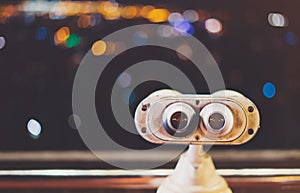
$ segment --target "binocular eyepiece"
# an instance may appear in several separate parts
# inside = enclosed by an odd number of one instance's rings
[[[248,99],[242,95],[234,91],[220,91],[211,95],[186,95],[170,90],[162,90],[155,92],[142,101],[137,108],[135,115],[135,122],[137,129],[142,137],[151,142],[160,144],[163,143],[180,143],[203,144],[238,144],[245,143],[253,137],[259,128],[259,112],[255,105]]]

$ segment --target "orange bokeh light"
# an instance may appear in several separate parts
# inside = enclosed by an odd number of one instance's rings
[[[168,10],[164,9],[155,9],[151,11],[150,11],[148,15],[149,22],[150,21],[156,23],[163,22],[167,21],[170,13]]]
[[[145,18],[149,18],[148,17],[149,12],[150,12],[156,8],[152,6],[147,5],[149,6],[143,6],[141,10],[140,11],[140,15]]]
[[[78,18],[77,22],[77,26],[80,28],[88,28],[90,26],[91,22],[91,16],[87,15],[82,15]]]
[[[56,45],[64,43],[70,35],[70,29],[67,27],[61,27],[56,33],[55,32],[54,41]]]
[[[122,13],[122,17],[127,19],[131,19],[135,17],[139,14],[139,10],[138,7],[134,6],[127,6],[123,8]]]
[[[105,52],[107,48],[107,46],[105,42],[101,40],[99,40],[95,42],[94,43],[92,46],[91,50],[93,54],[93,55],[98,56],[103,55]]]
[[[102,14],[105,19],[110,20],[115,20],[119,19],[121,15],[121,11],[122,11],[118,4],[115,4],[111,2],[107,1],[106,1],[102,3],[101,3],[99,7],[99,12]]]

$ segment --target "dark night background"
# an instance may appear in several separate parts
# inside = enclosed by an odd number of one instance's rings
[[[0,22],[0,36],[5,37],[6,42],[4,47],[0,50],[0,86],[1,92],[0,99],[0,132],[0,150],[4,151],[13,150],[83,150],[87,149],[76,130],[70,127],[68,119],[72,112],[72,86],[76,70],[82,58],[91,47],[95,41],[119,29],[133,25],[151,23],[146,19],[142,18],[126,19],[122,18],[112,21],[105,20],[100,14],[94,16],[101,19],[95,26],[84,28],[77,27],[77,21],[80,16],[69,16],[65,18],[54,20],[45,15],[30,15],[24,12],[19,12]],[[244,149],[300,149],[299,115],[300,101],[300,50],[299,1],[236,1],[219,1],[215,0],[211,1],[188,0],[184,1],[144,1],[116,1],[121,5],[152,5],[158,8],[165,8],[172,12],[181,12],[190,9],[205,11],[211,17],[218,19],[223,24],[222,33],[218,35],[211,35],[204,27],[204,21],[199,21],[192,23],[195,30],[193,35],[201,41],[214,56],[222,72],[227,88],[239,91],[256,103],[261,113],[261,129],[254,139],[245,145],[225,148]],[[129,50],[114,59],[99,80],[106,85],[98,84],[96,95],[97,110],[101,112],[109,112],[110,92],[111,87],[123,70],[137,62],[150,59],[157,59],[172,63],[179,68],[184,68],[185,72],[196,86],[198,93],[208,93],[206,84],[201,76],[195,72],[188,61],[180,59],[174,51],[153,47],[145,47]],[[129,147],[139,144],[143,148],[151,146],[138,136],[127,135],[108,114],[101,113],[102,121],[109,127],[110,132],[119,143]],[[55,32],[63,26],[68,26],[72,32],[77,34],[80,38],[79,44],[72,48],[54,44],[53,39]],[[135,97],[129,102],[132,112],[142,99],[155,90],[167,87],[163,84],[156,82],[147,82],[135,89]],[[288,20],[288,25],[284,27],[272,27],[268,21],[268,13],[282,13]],[[31,136],[26,128],[27,123],[32,117],[41,123],[43,132],[36,138]],[[272,82],[276,88],[276,95],[270,99],[264,96],[263,87],[266,82]],[[0,1],[0,7],[18,5],[23,1]],[[44,35],[39,34],[41,29],[47,31]],[[0,17],[4,10],[0,9]]]

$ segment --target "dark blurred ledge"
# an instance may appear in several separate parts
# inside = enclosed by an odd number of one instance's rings
[[[21,193],[33,193],[31,192],[46,193],[52,192],[61,193],[75,193],[79,192],[92,193],[129,193],[155,193],[155,191],[164,178],[165,177],[145,176],[144,177],[110,178],[87,178],[72,179],[68,178],[60,179],[32,179],[28,178],[22,179],[8,179],[0,180],[0,192]],[[299,193],[300,189],[300,176],[279,176],[275,177],[225,177],[229,185],[232,189],[234,193]]]
[[[47,168],[76,169],[91,169],[96,168],[108,169],[115,168],[102,161],[92,153],[88,151],[28,151],[16,152],[0,152],[0,169],[43,169]],[[217,168],[300,168],[300,150],[249,150],[245,151],[239,150],[215,150],[208,153],[213,157],[213,159]],[[144,154],[143,156],[135,156],[131,153],[125,152],[107,151],[99,152],[100,155],[104,155],[111,161],[131,162],[134,161],[143,163],[152,162],[150,163],[160,162],[168,158],[168,155],[173,152],[156,152]],[[177,158],[158,168],[173,168],[177,162]]]

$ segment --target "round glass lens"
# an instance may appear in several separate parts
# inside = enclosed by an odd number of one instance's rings
[[[209,121],[208,122],[211,128],[215,130],[220,130],[224,127],[225,123],[225,119],[223,115],[220,113],[214,113],[209,117]]]
[[[177,130],[181,130],[186,128],[188,123],[188,118],[186,114],[182,112],[175,112],[171,117],[171,118],[170,122],[172,127]]]

